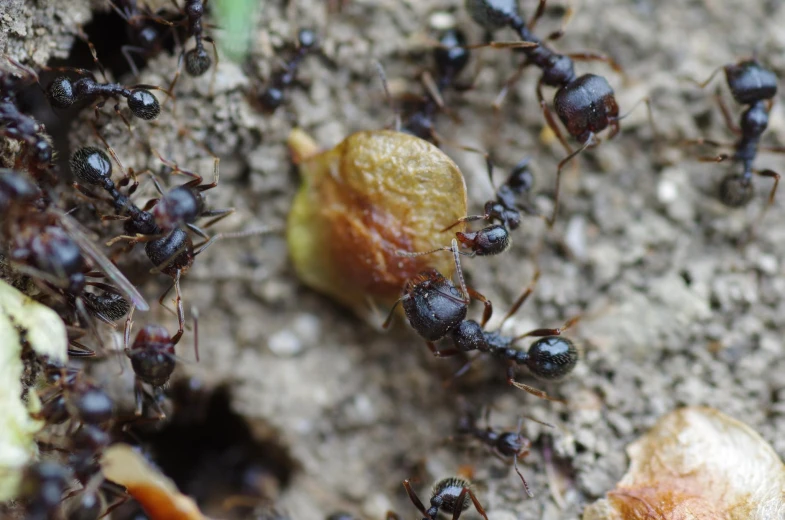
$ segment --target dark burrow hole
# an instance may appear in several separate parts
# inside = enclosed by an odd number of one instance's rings
[[[169,420],[161,427],[132,427],[125,440],[140,444],[149,457],[169,478],[173,479],[181,491],[195,499],[204,514],[222,519],[247,518],[253,509],[274,503],[282,489],[287,487],[299,466],[272,428],[261,423],[250,423],[231,409],[231,393],[227,385],[208,390],[194,379],[185,379],[175,384],[170,391],[173,407]],[[113,518],[141,520],[139,505],[130,504],[113,514]]]

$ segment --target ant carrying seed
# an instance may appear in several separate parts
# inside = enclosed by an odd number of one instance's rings
[[[293,54],[287,61],[282,62],[280,70],[276,71],[270,78],[267,86],[258,97],[258,101],[266,111],[273,112],[279,108],[285,101],[285,91],[292,86],[297,83],[297,71],[303,59],[311,53],[318,49],[318,39],[313,30],[303,29],[298,32],[297,45]]]
[[[23,77],[18,77],[6,71],[0,71],[0,134],[7,138],[22,142],[25,146],[23,157],[24,161],[20,160],[14,167],[20,170],[24,165],[32,172],[38,172],[48,169],[53,157],[53,150],[49,136],[45,132],[44,125],[28,115],[21,112],[17,106],[17,96],[22,88],[27,85],[38,81],[38,76],[33,70],[8,57],[9,62],[24,73]]]
[[[733,154],[721,154],[715,157],[703,157],[699,159],[704,162],[722,162],[728,160],[742,164],[742,173],[730,173],[725,176],[719,185],[719,198],[725,205],[735,208],[747,205],[753,197],[754,193],[752,181],[753,174],[774,179],[773,185],[769,194],[767,208],[773,203],[780,178],[779,174],[769,169],[759,170],[752,167],[758,152],[761,137],[768,127],[770,109],[777,91],[777,77],[773,72],[765,68],[754,58],[733,64],[726,65],[714,71],[706,81],[697,84],[702,88],[708,85],[720,69],[724,71],[729,89],[736,102],[747,107],[740,117],[739,126],[733,122],[730,111],[720,96],[716,98],[727,126],[735,134],[739,136],[735,143],[723,143],[705,139],[689,140],[687,144],[704,144],[716,147],[726,147],[735,149]],[[775,147],[763,149],[782,153],[785,149]]]
[[[124,351],[131,361],[135,377],[135,401],[136,405],[135,414],[140,417],[143,411],[144,391],[142,384],[147,383],[154,389],[153,404],[161,419],[166,416],[160,406],[163,399],[163,390],[175,368],[177,359],[175,352],[175,347],[179,342],[184,332],[183,322],[174,336],[170,336],[167,330],[159,325],[147,325],[138,332],[132,344],[129,342],[133,323],[133,307],[127,318],[124,334]],[[195,359],[199,362],[198,345],[198,317],[194,309],[193,315],[194,327],[194,345]]]
[[[432,489],[428,508],[426,508],[412,487],[409,480],[404,480],[403,484],[412,503],[423,516],[423,520],[435,520],[440,512],[451,515],[452,520],[458,520],[463,512],[467,510],[472,503],[476,510],[484,519],[488,520],[487,514],[475,494],[469,481],[459,477],[449,477],[440,480],[435,483]],[[400,519],[395,513],[387,513],[387,519]]]
[[[526,66],[533,65],[540,69],[542,74],[537,87],[537,96],[547,123],[565,149],[568,155],[559,162],[557,169],[553,212],[547,223],[552,226],[558,213],[560,178],[564,166],[583,151],[601,143],[597,134],[610,127],[609,140],[619,132],[621,120],[628,115],[620,115],[613,89],[604,77],[593,74],[577,75],[574,70],[574,61],[601,61],[608,64],[615,71],[621,73],[622,68],[610,58],[600,54],[584,52],[564,55],[557,53],[546,45],[544,41],[531,32],[544,11],[547,0],[540,0],[536,13],[528,25],[519,14],[516,0],[466,0],[466,7],[473,19],[490,32],[505,27],[513,28],[522,41],[533,43],[518,50],[527,57],[519,70],[508,82],[497,100],[497,107],[507,91],[516,81]],[[573,150],[559,128],[544,98],[542,91],[543,85],[557,88],[553,102],[554,110],[569,134],[581,144],[580,148]],[[548,37],[554,39],[561,36],[561,30]],[[648,105],[650,100],[643,99]]]
[[[85,35],[81,35],[89,47],[94,62],[103,77],[104,83],[98,82],[94,74],[86,69],[71,68],[55,69],[56,70],[72,71],[83,76],[78,79],[73,80],[66,76],[56,77],[48,86],[46,90],[47,97],[51,105],[56,108],[63,109],[71,107],[76,103],[88,100],[93,101],[100,99],[94,106],[96,121],[99,116],[99,109],[103,107],[108,98],[118,99],[125,98],[129,109],[135,117],[145,120],[155,120],[160,113],[161,107],[156,97],[152,94],[151,90],[160,90],[169,95],[169,91],[157,86],[141,84],[129,87],[108,81],[103,65],[99,61],[95,48]],[[120,111],[118,102],[114,107],[115,111],[122,119],[130,130],[130,124]]]

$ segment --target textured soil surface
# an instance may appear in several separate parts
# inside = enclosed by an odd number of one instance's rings
[[[400,482],[409,477],[425,501],[431,481],[472,465],[478,496],[493,519],[577,519],[585,505],[612,488],[628,467],[624,447],[652,426],[659,416],[681,405],[710,405],[752,426],[785,457],[785,380],[785,325],[784,202],[776,201],[750,241],[744,239],[766,205],[768,178],[756,183],[758,195],[746,209],[728,210],[715,197],[718,182],[733,166],[697,162],[696,157],[714,152],[679,145],[682,140],[702,137],[733,141],[713,97],[717,85],[739,117],[721,77],[702,91],[686,78],[705,79],[716,67],[753,54],[780,74],[785,70],[785,12],[781,2],[688,1],[582,0],[557,48],[566,52],[592,50],[609,54],[625,68],[622,77],[601,63],[576,63],[577,69],[605,74],[615,89],[623,113],[648,94],[652,98],[659,139],[655,140],[642,105],[623,121],[620,136],[579,157],[579,168],[565,170],[559,219],[551,231],[538,219],[529,217],[513,235],[514,245],[504,256],[464,260],[470,284],[493,300],[497,322],[539,267],[543,275],[532,298],[504,327],[511,335],[539,327],[556,327],[577,314],[583,318],[569,333],[583,351],[582,361],[568,381],[546,386],[523,373],[518,378],[568,400],[568,404],[547,402],[505,385],[505,368],[494,359],[480,359],[467,375],[445,386],[462,361],[433,359],[422,342],[401,320],[385,335],[297,282],[281,235],[225,240],[201,254],[182,284],[186,307],[198,306],[201,362],[182,364],[180,374],[196,376],[209,385],[230,383],[233,409],[261,430],[273,432],[298,464],[294,476],[278,497],[278,506],[297,519],[319,519],[338,509],[376,520],[392,509],[409,518],[415,514]],[[210,179],[213,161],[197,143],[204,142],[220,157],[220,187],[210,192],[211,207],[236,207],[237,213],[215,227],[222,232],[269,226],[282,229],[298,180],[284,142],[294,121],[327,148],[353,131],[391,126],[393,118],[372,62],[382,62],[394,93],[422,91],[416,74],[431,63],[427,45],[439,13],[449,13],[474,43],[484,37],[458,1],[350,0],[340,12],[328,14],[323,0],[299,0],[286,7],[267,1],[255,18],[251,60],[262,77],[224,59],[219,63],[210,100],[211,74],[195,79],[183,74],[176,85],[177,103],[167,102],[157,122],[133,121],[132,139],[108,102],[99,129],[128,169],[158,171],[160,164],[149,148]],[[532,157],[537,177],[538,206],[550,212],[556,165],[565,151],[547,134],[535,93],[538,71],[528,68],[497,114],[490,105],[518,62],[508,51],[476,51],[466,79],[475,78],[474,89],[445,100],[461,124],[442,114],[436,129],[449,140],[490,151],[498,166],[498,179],[524,156]],[[516,474],[481,447],[470,449],[451,441],[463,397],[473,407],[491,406],[491,424],[512,430],[524,414],[553,425],[553,429],[526,419],[522,427],[535,445],[520,467],[536,497],[526,498]],[[33,9],[43,22],[26,26],[13,14],[22,1],[0,8],[0,26],[17,19],[0,37],[11,55],[22,59],[36,47],[55,57],[67,55],[68,29],[87,20],[89,7],[77,1]],[[292,89],[286,106],[270,116],[256,110],[247,96],[278,65],[273,53],[305,26],[318,30],[327,59],[307,58],[299,71],[305,87]],[[493,194],[481,156],[446,147],[465,175],[473,212]],[[85,144],[100,145],[89,124],[95,114],[87,108],[71,122],[62,156]],[[125,267],[151,301],[166,287],[167,278],[145,276],[146,261],[140,249]],[[163,52],[145,67],[138,82],[168,86],[178,58]],[[765,144],[785,143],[783,105],[776,100]],[[116,363],[105,369],[119,396],[132,396],[132,372],[118,378]],[[150,313],[135,315],[136,328],[149,321],[176,327],[173,317],[156,304]],[[557,29],[564,4],[552,3],[537,30],[543,34]],[[756,166],[779,170],[780,156],[762,153]],[[190,360],[191,332],[177,348]],[[139,201],[154,193],[148,180],[140,188]],[[524,0],[523,13],[533,13],[537,2]]]

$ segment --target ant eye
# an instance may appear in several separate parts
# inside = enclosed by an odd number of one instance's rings
[[[531,345],[528,351],[527,368],[538,378],[550,380],[557,380],[569,374],[574,368],[578,361],[578,352],[573,342],[563,336],[549,336],[540,339]]]
[[[73,84],[70,79],[64,76],[61,76],[52,81],[47,88],[47,96],[50,102],[55,108],[64,109],[73,105],[76,100],[76,95],[74,91]]]
[[[160,113],[160,105],[157,99],[150,91],[143,89],[136,89],[132,91],[131,95],[128,99],[128,105],[133,115],[141,119],[150,120],[157,118]]]
[[[91,185],[99,185],[103,183],[104,179],[109,179],[112,174],[112,165],[107,155],[99,149],[94,147],[84,147],[74,152],[70,160],[70,168],[77,180],[83,183]]]
[[[197,77],[202,75],[208,71],[212,63],[212,61],[207,51],[202,48],[196,48],[187,52],[185,56],[185,68],[189,75]]]

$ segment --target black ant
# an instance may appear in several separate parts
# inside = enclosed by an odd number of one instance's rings
[[[470,253],[462,253],[471,256],[488,256],[495,255],[505,252],[511,246],[510,231],[519,228],[521,221],[521,210],[518,205],[518,199],[523,195],[528,196],[531,192],[534,182],[534,178],[529,166],[529,159],[525,158],[514,167],[506,180],[496,191],[496,199],[487,201],[482,215],[471,215],[460,219],[441,231],[446,231],[461,223],[482,220],[489,220],[492,224],[476,232],[457,232],[456,237],[463,247],[470,249]],[[537,214],[526,199],[522,210],[529,214]],[[493,167],[492,162],[487,159],[488,173],[492,183]],[[427,254],[444,249],[441,248],[420,254]],[[493,224],[494,220],[501,224]]]
[[[116,267],[92,242],[80,224],[67,214],[51,205],[39,211],[34,204],[42,198],[39,189],[21,174],[11,170],[0,170],[0,236],[5,242],[8,259],[19,271],[41,281],[40,287],[48,292],[63,295],[71,299],[82,317],[89,321],[84,295],[88,285],[106,292],[120,292],[142,310],[150,309],[137,290]],[[91,281],[87,278],[106,276],[116,284],[117,288],[101,282]],[[103,273],[90,270],[91,264],[99,267]],[[100,300],[90,300],[95,305]]]
[[[450,87],[459,88],[455,83],[456,79],[468,64],[470,57],[470,51],[466,45],[466,38],[462,31],[451,29],[444,32],[439,39],[439,45],[433,50],[433,58],[437,73],[435,78],[427,71],[421,76],[427,92],[425,97],[421,99],[417,110],[408,115],[402,127],[403,131],[434,143],[439,142],[434,129],[434,119],[439,109],[444,109],[443,93]]]
[[[522,419],[520,419],[515,431],[499,431],[492,429],[488,423],[488,416],[486,412],[486,427],[482,428],[477,425],[477,418],[468,410],[458,421],[457,430],[458,435],[471,437],[488,446],[496,457],[506,462],[512,459],[513,466],[521,481],[528,496],[533,497],[526,481],[518,467],[518,460],[527,456],[531,448],[531,440],[521,435]]]
[[[85,69],[57,69],[61,70],[70,70],[84,76],[72,81],[68,76],[58,76],[46,88],[47,97],[52,106],[61,109],[68,108],[78,102],[103,98],[94,107],[97,120],[99,116],[99,109],[103,107],[107,98],[125,98],[129,109],[135,117],[145,120],[153,120],[157,118],[161,110],[160,104],[156,97],[152,94],[150,90],[160,90],[169,95],[169,91],[157,86],[141,84],[129,87],[116,83],[110,83],[106,76],[104,68],[99,61],[93,44],[82,35],[89,47],[93,60],[104,79],[104,83],[98,82],[92,72]],[[130,124],[121,113],[118,102],[114,107],[115,112],[122,118],[126,125],[130,128]]]
[[[47,520],[58,517],[62,496],[72,480],[72,474],[66,466],[50,461],[38,461],[27,466],[24,470],[19,489],[19,496],[26,500],[25,517],[29,520]]]
[[[459,477],[449,477],[440,480],[435,483],[432,489],[428,508],[426,508],[412,487],[409,480],[404,480],[403,484],[412,503],[423,516],[423,520],[435,520],[440,511],[446,514],[452,514],[452,520],[458,520],[463,512],[469,508],[470,504],[474,505],[475,509],[484,519],[488,520],[487,514],[475,494],[469,481]],[[395,513],[387,513],[387,519],[400,519]]]
[[[165,414],[160,407],[163,397],[163,389],[168,382],[176,366],[175,348],[184,333],[184,328],[182,322],[177,333],[172,337],[165,328],[159,325],[146,325],[138,332],[134,341],[130,344],[130,337],[133,324],[132,318],[133,312],[133,307],[127,318],[124,334],[124,351],[131,361],[132,367],[135,374],[135,398],[136,406],[135,415],[142,415],[144,394],[142,384],[147,382],[154,390],[153,403],[159,414],[159,418],[164,418]],[[198,346],[198,318],[194,313],[194,349],[197,362],[199,361]]]
[[[620,116],[613,89],[604,77],[592,74],[577,75],[574,70],[574,60],[607,62],[616,72],[622,72],[620,66],[607,56],[587,52],[565,55],[556,53],[532,32],[537,20],[543,15],[547,0],[540,0],[537,11],[528,25],[518,11],[517,2],[510,0],[467,0],[466,5],[473,19],[489,31],[507,27],[512,28],[522,40],[533,44],[519,49],[527,57],[521,68],[531,64],[541,69],[542,74],[537,87],[537,96],[548,125],[568,153],[558,164],[552,217],[547,220],[550,227],[554,223],[558,209],[560,180],[562,169],[569,161],[589,147],[597,146],[601,141],[596,135],[610,126],[609,140],[620,131],[620,120],[627,116]],[[569,134],[582,145],[574,152],[559,128],[542,94],[543,85],[557,88],[553,102],[555,112]],[[507,84],[500,98],[517,78],[517,73]],[[552,34],[551,39],[561,36],[562,31]]]
[[[303,59],[317,48],[318,40],[314,31],[307,29],[301,29],[298,33],[298,40],[296,48],[293,54],[288,61],[282,63],[281,69],[274,73],[270,78],[267,86],[264,90],[258,97],[259,102],[266,111],[273,112],[279,108],[284,102],[285,98],[285,90],[295,84],[297,80],[297,71]]]
[[[727,126],[740,138],[733,144],[725,144],[705,139],[690,141],[691,144],[706,144],[716,147],[728,147],[736,149],[733,155],[721,154],[715,157],[704,157],[699,160],[706,162],[721,162],[727,160],[741,163],[743,172],[727,174],[720,183],[719,198],[727,206],[737,208],[747,205],[754,196],[752,182],[753,174],[771,178],[774,182],[768,198],[768,206],[773,203],[780,178],[779,174],[769,169],[759,170],[753,168],[753,163],[758,153],[760,140],[768,126],[770,109],[777,91],[777,77],[773,72],[765,68],[754,58],[733,64],[726,65],[714,71],[707,80],[698,84],[702,89],[709,84],[720,69],[724,71],[727,83],[733,97],[737,103],[748,106],[741,116],[739,126],[734,123],[728,108],[718,95],[717,99]],[[769,148],[773,151],[784,151],[779,148]]]
[[[18,77],[6,71],[0,71],[0,134],[10,139],[21,141],[26,145],[25,154],[28,164],[28,169],[38,171],[48,168],[53,158],[53,149],[49,137],[46,135],[44,125],[28,115],[21,112],[17,106],[17,96],[21,88],[38,80],[37,74],[31,69],[8,57],[10,63],[25,73],[25,77]],[[21,168],[22,164],[18,163],[16,168]]]
[[[127,24],[129,39],[134,45],[122,45],[121,51],[132,71],[135,78],[139,76],[139,70],[131,55],[132,53],[140,55],[144,60],[156,55],[163,49],[164,31],[162,25],[167,25],[165,20],[155,14],[146,6],[141,7],[137,5],[137,0],[108,0],[111,7]]]

